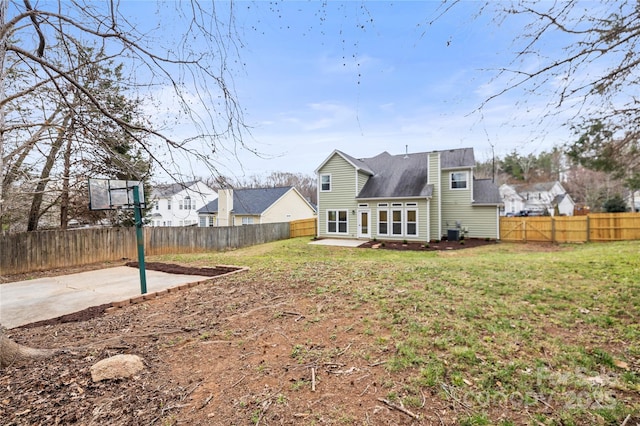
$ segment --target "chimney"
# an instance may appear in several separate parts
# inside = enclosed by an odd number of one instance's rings
[[[231,213],[233,210],[233,189],[220,189],[218,192],[218,226],[233,226],[231,215]]]

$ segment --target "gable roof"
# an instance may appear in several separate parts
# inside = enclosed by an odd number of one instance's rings
[[[158,184],[154,186],[152,192],[154,197],[163,198],[168,198],[200,182],[198,179],[193,181],[181,182],[166,184]]]
[[[279,199],[288,192],[294,188],[291,185],[286,187],[264,188],[255,188],[237,189],[233,190],[233,213],[237,215],[261,215]],[[200,213],[218,213],[218,198],[197,211]]]
[[[498,186],[490,179],[475,179],[473,182],[473,205],[499,205],[503,203]]]
[[[428,176],[428,153],[418,153],[392,156],[386,151],[374,157],[360,160],[375,172],[368,180],[356,198],[360,199],[375,198],[406,197],[431,197],[433,192],[433,185],[427,184]]]

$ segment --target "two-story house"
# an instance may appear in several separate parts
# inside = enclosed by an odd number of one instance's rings
[[[315,171],[318,177],[318,237],[421,241],[437,240],[453,235],[477,238],[499,238],[499,207],[501,203],[498,187],[489,179],[474,179],[475,158],[472,148],[395,155],[384,152],[372,158],[355,158],[336,149]]]
[[[150,220],[149,226],[197,226],[198,222],[198,215],[197,210],[201,208],[218,197],[217,192],[201,181],[198,180],[181,183],[163,184],[156,185],[152,190],[151,201],[151,209],[147,215]]]

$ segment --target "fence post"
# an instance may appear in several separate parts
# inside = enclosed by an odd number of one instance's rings
[[[552,243],[556,243],[556,224],[555,217],[551,215],[552,237]]]
[[[588,214],[586,216],[586,242],[590,242],[590,218]]]

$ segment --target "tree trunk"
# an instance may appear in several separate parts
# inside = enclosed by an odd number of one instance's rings
[[[37,349],[28,347],[17,343],[5,336],[4,330],[0,327],[0,368],[12,365],[23,365],[31,361],[50,357],[62,351],[55,349]]]
[[[5,130],[5,123],[6,119],[5,114],[5,107],[3,103],[0,106],[0,235],[2,235],[4,231],[3,223],[4,209],[4,187],[3,183],[5,172],[5,163],[4,159],[5,155],[4,150],[5,138],[4,134]],[[0,99],[5,99],[5,67],[6,45],[8,38],[8,31],[4,31],[5,25],[6,15],[8,7],[8,2],[0,1],[0,27],[2,30],[0,38]]]
[[[66,148],[64,154],[64,166],[62,186],[62,191],[60,201],[60,230],[68,230],[69,214],[70,194],[69,193],[71,169],[71,152],[72,148],[71,144],[72,140],[68,135]]]
[[[67,114],[60,128],[59,133],[51,148],[44,165],[38,182],[35,189],[28,218],[27,231],[36,231],[38,226],[38,222],[42,213],[40,211],[47,184],[49,180],[51,171],[54,165],[57,155],[63,144],[71,116]]]

